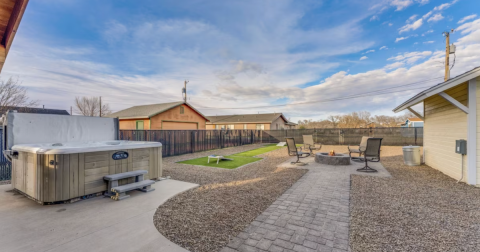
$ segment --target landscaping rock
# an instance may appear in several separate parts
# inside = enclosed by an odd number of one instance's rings
[[[154,216],[154,223],[160,233],[173,242],[193,252],[205,252],[220,251],[229,241],[240,233],[276,200],[287,189],[307,172],[302,169],[295,169],[277,168],[277,165],[290,159],[285,148],[259,155],[264,159],[237,169],[231,170],[209,167],[204,167],[181,164],[175,162],[214,154],[225,156],[261,147],[259,144],[211,151],[163,158],[164,176],[169,176],[173,179],[200,184],[198,188],[183,193],[169,200],[158,208]],[[252,237],[248,237],[251,241],[251,245],[243,245],[242,249],[255,251],[268,245],[268,240],[257,241]],[[268,233],[273,231],[259,228],[258,232]],[[278,235],[278,232],[271,235]]]

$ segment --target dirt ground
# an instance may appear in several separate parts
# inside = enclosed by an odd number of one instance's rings
[[[351,213],[350,244],[352,251],[480,251],[480,189],[475,187],[460,183],[438,171],[425,165],[419,166],[407,166],[403,164],[403,160],[401,147],[382,147],[382,163],[391,174],[392,178],[382,178],[353,175],[351,186],[351,202],[350,209]]]
[[[261,147],[261,145],[251,145],[164,158],[163,160],[164,176],[169,176],[173,179],[200,184],[199,188],[188,191],[171,199],[157,209],[154,219],[154,223],[160,233],[175,243],[193,252],[207,252],[218,251],[226,245],[231,237],[234,237],[247,226],[300,178],[307,172],[303,169],[279,169],[275,167],[289,158],[286,148],[281,149],[259,155],[263,160],[232,170],[209,167],[197,166],[175,163],[179,161],[215,154],[220,155],[228,155]]]

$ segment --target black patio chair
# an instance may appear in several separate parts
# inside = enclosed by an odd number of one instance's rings
[[[306,152],[299,151],[297,147],[296,146],[294,138],[286,138],[288,153],[289,156],[296,156],[297,158],[298,159],[294,162],[291,162],[291,164],[298,164],[303,162],[300,162],[300,158],[305,158],[310,156],[310,153]]]
[[[358,169],[357,170],[357,171],[362,172],[377,172],[377,170],[372,168],[368,166],[368,161],[373,162],[379,162],[380,160],[380,155],[381,143],[383,138],[368,138],[367,143],[365,151],[363,152],[365,164],[365,167]]]

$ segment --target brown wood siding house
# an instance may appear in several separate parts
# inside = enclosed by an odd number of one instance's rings
[[[209,122],[208,121],[206,129],[236,129],[259,130],[271,130],[294,129],[297,125],[293,122],[289,122],[287,118],[281,113],[269,113],[267,114],[248,114],[232,115],[212,116],[208,116]]]
[[[189,104],[184,102],[174,102],[170,103],[154,104],[149,105],[135,106],[109,115],[109,117],[119,117],[120,130],[142,130],[140,129],[149,130],[183,130],[206,129],[207,118]]]

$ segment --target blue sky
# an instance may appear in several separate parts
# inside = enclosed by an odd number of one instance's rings
[[[366,109],[374,114],[392,114],[391,109],[423,88],[438,83],[443,75],[443,52],[445,45],[442,30],[458,29],[450,38],[457,46],[456,64],[452,72],[452,76],[480,65],[480,2],[469,0],[358,0],[314,1],[191,1],[61,0],[35,0],[29,4],[0,78],[18,77],[29,90],[29,96],[49,108],[70,109],[75,96],[101,96],[116,111],[136,105],[176,101],[181,99],[181,88],[185,79],[190,81],[188,86],[190,102],[206,115],[240,113],[283,112],[293,120],[304,119],[320,119],[330,115]],[[399,92],[373,96],[367,95],[380,89]],[[302,103],[303,105],[278,106],[286,103]],[[360,94],[360,98],[347,98]]]

